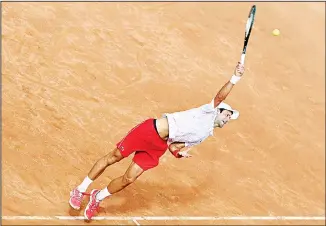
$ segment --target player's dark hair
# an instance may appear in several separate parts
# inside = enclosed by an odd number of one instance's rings
[[[220,108],[219,109],[221,114],[224,110],[226,110],[228,109]],[[233,114],[232,110],[231,113]]]

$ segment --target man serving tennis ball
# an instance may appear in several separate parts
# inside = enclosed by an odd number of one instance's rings
[[[232,119],[237,119],[239,115],[238,111],[232,109],[230,106],[223,102],[231,91],[233,87],[240,79],[244,72],[244,66],[239,63],[235,67],[234,74],[228,82],[219,90],[214,98],[211,102],[189,110],[172,113],[167,113],[162,117],[158,119],[149,118],[132,128],[127,135],[118,142],[115,149],[99,159],[93,166],[81,184],[71,191],[69,203],[73,209],[80,209],[82,199],[89,185],[103,173],[107,167],[125,158],[134,152],[134,156],[130,165],[125,174],[114,179],[103,190],[93,189],[90,193],[90,198],[83,215],[89,220],[93,217],[98,209],[100,202],[111,195],[120,191],[132,183],[144,172],[157,166],[160,158],[167,149],[177,158],[192,157],[187,151],[182,151],[183,148],[193,146],[199,144],[208,137],[213,135],[214,128],[222,128]]]

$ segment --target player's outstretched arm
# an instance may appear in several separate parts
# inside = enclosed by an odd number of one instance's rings
[[[234,74],[231,78],[219,91],[216,95],[214,99],[214,108],[215,108],[224,100],[225,100],[228,95],[231,91],[234,85],[239,81],[242,76],[244,72],[244,65],[240,64],[240,61],[236,66],[234,72]]]

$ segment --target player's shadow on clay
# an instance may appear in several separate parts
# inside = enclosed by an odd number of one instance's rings
[[[155,207],[158,206],[163,209],[170,208],[172,203],[178,206],[186,205],[193,202],[200,197],[200,191],[197,186],[192,187],[175,184],[161,184],[148,182],[144,182],[139,180],[133,184],[128,187],[122,191],[110,197],[101,204],[100,210],[100,214],[104,215],[127,214],[134,211],[144,210],[144,214],[152,209],[151,207]]]

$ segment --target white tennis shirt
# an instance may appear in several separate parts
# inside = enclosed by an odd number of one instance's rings
[[[217,115],[218,110],[217,109],[218,107],[214,108],[214,98],[210,103],[194,108],[184,111],[172,113],[165,113],[163,116],[167,117],[169,126],[169,136],[168,143],[177,142],[184,142],[186,147],[194,146],[200,143],[213,134],[214,128],[214,122]]]

